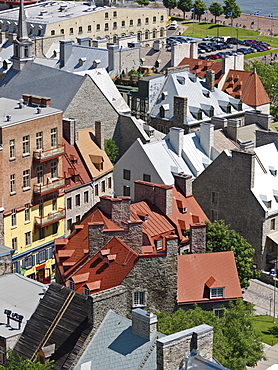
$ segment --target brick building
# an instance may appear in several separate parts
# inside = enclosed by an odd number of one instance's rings
[[[1,200],[1,243],[15,250],[13,258],[14,271],[44,282],[50,279],[52,273],[53,255],[53,238],[64,236],[64,222],[65,214],[63,189],[65,185],[61,158],[65,152],[62,143],[62,112],[49,106],[50,100],[46,98],[28,102],[1,98],[0,106],[1,116],[1,142],[0,161],[2,180],[0,184]],[[28,96],[24,96],[24,100],[28,100]]]

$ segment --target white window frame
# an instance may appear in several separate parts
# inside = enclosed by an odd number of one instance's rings
[[[10,177],[10,192],[11,194],[15,194],[16,192],[15,176],[15,174],[11,174]]]
[[[137,290],[133,292],[133,307],[145,307],[146,305],[146,296],[145,291],[144,291]]]
[[[18,248],[17,237],[13,237],[15,238],[12,238],[12,249],[16,251],[17,251]]]
[[[25,246],[28,247],[31,245],[31,231],[27,231],[29,232],[25,232]]]
[[[29,222],[30,220],[30,206],[29,204],[25,204],[25,208],[24,212],[25,218],[25,222]]]
[[[16,209],[12,209],[11,218],[11,225],[12,227],[16,227],[17,226],[16,215]]]
[[[23,155],[26,155],[30,154],[30,136],[28,135],[24,136],[23,136],[22,140],[23,146]]]
[[[15,157],[15,139],[11,139],[10,142],[10,159],[14,159]]]
[[[224,287],[219,287],[217,288],[210,288],[210,296],[211,300],[213,298],[224,298]]]
[[[29,189],[30,187],[30,170],[28,169],[29,170],[24,170],[23,173],[23,189]]]
[[[52,128],[51,131],[51,147],[54,148],[52,147],[57,147],[57,126],[56,128]]]
[[[39,132],[37,132],[36,135],[36,150],[42,150],[43,148],[43,132],[41,131]]]

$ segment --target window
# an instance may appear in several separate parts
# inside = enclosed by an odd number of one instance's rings
[[[223,307],[219,308],[213,308],[213,313],[219,318],[223,317],[225,312],[225,308]]]
[[[82,27],[83,26],[79,26],[78,33],[82,33],[83,32]]]
[[[57,195],[55,194],[53,195],[52,204],[52,211],[57,211]]]
[[[46,250],[43,250],[39,252],[39,259],[38,263],[41,263],[45,261],[46,259]]]
[[[128,186],[123,186],[123,195],[126,196],[130,196],[130,187]]]
[[[149,39],[149,31],[145,31],[145,38],[146,40]]]
[[[89,193],[90,192],[86,191],[84,193],[84,203],[88,203],[89,201]]]
[[[145,20],[145,24],[149,24],[149,19],[148,16]]]
[[[82,216],[78,215],[76,217],[76,223],[79,223],[81,219],[81,217]]]
[[[123,179],[130,180],[131,176],[131,172],[132,171],[125,169],[123,171]]]
[[[164,29],[162,29],[164,28],[160,29],[160,37],[163,37],[164,35]]]
[[[51,35],[55,35],[55,30],[51,30]]]
[[[40,199],[39,202],[39,217],[43,217],[43,199]]]
[[[39,228],[39,240],[41,240],[45,238],[45,228],[43,227],[44,228]]]
[[[42,166],[38,166],[37,169],[37,178],[38,184],[42,184],[43,182],[43,168]]]
[[[133,20],[130,20],[130,26],[133,26]]]
[[[113,22],[113,29],[117,29],[117,22]]]
[[[112,187],[112,179],[110,176],[108,179],[108,189],[111,189]]]
[[[160,20],[161,22],[164,21],[164,17],[165,16],[161,15]]]
[[[70,231],[72,226],[72,219],[68,219],[67,222],[67,230]]]
[[[30,220],[30,206],[29,204],[25,204],[25,212],[24,210],[25,218],[25,222],[31,221]]]
[[[104,193],[106,189],[105,182],[105,181],[104,179],[101,183],[101,189],[102,193]]]
[[[96,27],[96,31],[100,31],[100,24],[97,24]]]
[[[52,128],[51,131],[51,147],[57,147],[57,128]]]
[[[153,19],[153,23],[156,23],[156,16],[154,16]]]
[[[16,193],[15,178],[15,174],[11,174],[13,175],[10,175],[10,192],[11,194],[15,194]]]
[[[219,197],[219,193],[214,191],[212,191],[211,194],[211,203],[218,204]]]
[[[42,150],[43,146],[43,132],[37,132],[36,135],[36,150]]]
[[[96,184],[95,187],[95,196],[99,196],[99,191],[98,184]]]
[[[10,141],[10,159],[14,159],[15,157],[15,140],[13,139],[11,140]]]
[[[12,239],[12,249],[16,251],[17,251],[18,246],[17,241],[17,237],[13,238]]]
[[[60,32],[62,34],[64,34],[64,29],[61,29]]]
[[[30,148],[29,143],[30,145],[30,139],[29,135],[25,136],[23,138],[23,155],[31,153],[30,152]]]
[[[90,290],[86,287],[84,285],[83,290],[84,295],[89,296],[90,294]]]
[[[69,282],[69,287],[71,290],[75,290],[75,284],[71,279]]]
[[[156,249],[158,250],[162,249],[162,239],[159,239],[155,241]]]
[[[210,298],[223,298],[224,296],[224,288],[222,287],[220,288],[211,288],[210,291]]]
[[[28,269],[32,267],[33,265],[32,256],[29,256],[25,258],[25,268]]]
[[[143,174],[143,181],[150,182],[151,182],[151,175],[147,174]]]
[[[140,32],[138,32],[137,35],[137,40],[140,41],[141,39],[141,37],[142,33]]]
[[[125,27],[125,21],[122,21],[122,27]]]
[[[140,307],[145,306],[145,292],[141,291],[136,291],[134,292],[133,293],[133,307]]]
[[[24,170],[23,173],[23,189],[30,188],[30,170]]]
[[[138,19],[137,24],[139,26],[141,26],[141,19]]]
[[[105,23],[105,27],[104,30],[107,31],[109,30],[109,24],[107,23]]]
[[[72,209],[72,198],[70,197],[71,198],[67,198],[67,208],[68,210]]]
[[[231,105],[230,102],[227,106],[227,111],[226,112],[227,114],[231,114]]]
[[[108,19],[109,15],[107,11],[105,14],[105,19]]]
[[[156,30],[153,30],[152,34],[153,32],[153,36],[151,37],[155,38],[156,36]]]
[[[117,12],[115,11],[113,11],[113,16],[114,18],[117,17]]]
[[[210,218],[211,222],[219,220],[218,219],[218,211],[216,210],[211,209],[211,216]]]
[[[75,204],[76,206],[80,206],[80,194],[77,194],[75,198]]]
[[[91,32],[92,28],[91,25],[88,25],[88,32]]]
[[[31,245],[31,232],[29,231],[25,233],[25,246],[27,247]]]
[[[69,33],[72,34],[73,34],[73,28],[70,28],[70,29]]]
[[[275,218],[273,219],[271,219],[271,230],[275,230]]]
[[[53,161],[52,163],[51,161],[51,178],[56,178],[58,177],[57,168],[57,161]]]
[[[56,222],[52,224],[52,235],[54,235],[58,233],[58,222]]]

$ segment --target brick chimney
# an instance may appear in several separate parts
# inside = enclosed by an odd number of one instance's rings
[[[95,132],[96,144],[102,149],[104,149],[104,131],[102,123],[99,121],[95,121]]]
[[[186,197],[191,196],[192,194],[192,182],[193,180],[191,175],[187,175],[183,173],[173,173],[175,184],[176,189]]]
[[[174,150],[179,157],[181,157],[182,154],[183,144],[184,130],[181,128],[175,127],[171,127],[168,135],[167,136]]]
[[[195,224],[190,224],[190,252],[193,254],[201,253],[205,253],[206,251],[206,224],[204,223],[193,223]]]
[[[187,116],[188,102],[188,97],[174,96],[174,109],[173,120],[173,124],[178,126],[182,126]]]
[[[133,310],[132,311],[132,330],[133,334],[139,335],[141,337],[145,339],[150,340],[157,330],[157,316],[151,312],[143,310],[143,309],[138,308]]]
[[[214,91],[215,85],[215,74],[214,70],[210,69],[206,71],[206,84],[207,88],[211,91]]]

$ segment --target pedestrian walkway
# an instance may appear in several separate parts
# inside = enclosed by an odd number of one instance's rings
[[[276,364],[278,364],[278,344],[276,344],[276,345],[268,347],[265,349],[264,354],[267,359],[268,360],[263,360],[259,361],[255,367],[247,367],[248,370],[264,370],[268,369],[271,365]]]

